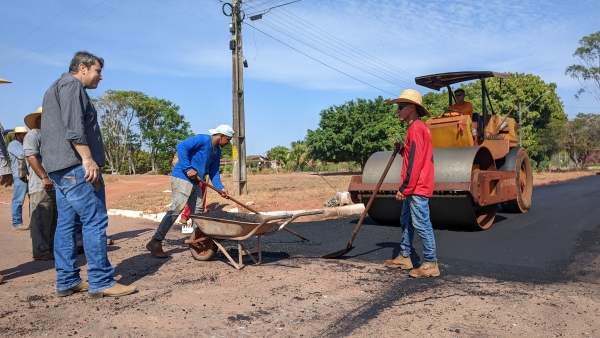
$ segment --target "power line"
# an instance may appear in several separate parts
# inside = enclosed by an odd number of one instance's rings
[[[0,66],[0,69],[4,67],[16,59],[20,57],[31,50],[35,47],[49,39],[51,37],[55,35],[81,18],[104,3],[109,0],[105,0],[100,3],[91,9],[75,19],[69,23],[53,33],[45,38],[45,39],[39,42],[14,58],[12,59]]]
[[[31,35],[37,31],[58,16],[70,8],[78,2],[81,0],[76,0],[76,1],[54,16],[38,27],[25,36],[15,43],[2,52],[1,51],[0,56],[12,48]]]
[[[389,83],[398,86],[402,85],[395,83],[368,70],[363,69],[349,62],[348,62],[337,56],[312,44],[306,42],[290,33],[283,30],[278,27],[268,23],[269,22],[264,22],[265,25],[281,33],[290,37],[295,40],[300,42],[322,53],[345,64],[365,72]]]
[[[101,16],[92,21],[76,30],[62,39],[42,50],[35,54],[29,58],[23,61],[7,71],[5,72],[7,73],[13,70],[41,53],[49,49],[73,35],[102,18],[129,2],[130,0],[126,0],[118,6],[110,10]]]
[[[565,106],[565,108],[583,109],[600,109],[600,107],[579,107],[569,106]]]
[[[395,94],[387,91],[383,89],[377,87],[359,79],[348,74],[329,65],[303,52],[289,45],[278,39],[259,29],[247,23],[243,23],[248,26],[252,27],[258,31],[273,39],[290,48],[298,52],[327,67],[336,71],[353,79],[371,87],[381,91],[392,95],[397,95]]]
[[[394,66],[383,68],[376,63],[381,64],[383,62],[357,49],[348,44],[344,43],[339,39],[330,34],[324,38],[319,35],[325,35],[303,23],[300,23],[318,34],[313,33],[289,21],[274,13],[272,13],[269,17],[296,32],[306,38],[306,40],[293,33],[285,31],[284,28],[274,27],[266,20],[260,20],[267,26],[300,42],[329,56],[381,79],[394,85],[401,86],[400,84],[391,81],[388,79],[395,79],[401,82],[405,85],[412,86],[412,77],[406,80],[402,77],[397,77],[390,74],[390,68],[396,68]],[[341,54],[354,62],[364,65],[364,67],[349,63],[339,58]],[[342,47],[334,49],[330,47],[331,43],[328,39]],[[323,42],[316,41],[306,34],[308,34]],[[364,60],[364,55],[371,60]],[[380,75],[373,74],[372,71],[379,73]],[[324,47],[317,47],[315,44],[320,45]],[[351,46],[350,50],[345,46]],[[374,64],[372,60],[377,60]],[[333,56],[332,53],[338,56]],[[366,70],[365,67],[371,70]]]
[[[311,43],[315,43],[320,45],[329,50],[335,55],[341,55],[345,56],[351,60],[360,64],[368,68],[378,72],[380,75],[373,74],[369,71],[360,68],[359,66],[353,65],[356,68],[358,68],[395,85],[401,86],[400,84],[389,81],[388,79],[393,79],[397,80],[406,84],[406,80],[389,75],[389,69],[384,69],[365,60],[361,57],[358,57],[349,52],[342,49],[333,49],[329,47],[329,44],[325,44],[314,40],[306,36],[306,34],[300,32],[301,35],[307,37]],[[301,41],[301,38],[297,38],[293,37],[300,42],[304,43],[309,46],[322,52],[325,53],[322,48],[318,48],[306,42]],[[319,37],[316,37],[323,41],[328,42],[323,39]],[[268,21],[262,21],[267,25],[268,25]]]
[[[266,4],[279,1],[281,2],[285,1],[289,1],[287,0],[272,0],[268,1],[265,1],[267,2],[257,4],[249,7],[248,8],[244,8],[244,11],[246,11],[253,8],[260,6],[266,6]]]
[[[308,33],[326,42],[326,40],[318,36],[321,35],[335,44],[342,48],[348,49],[352,52],[373,61],[366,61],[372,64],[372,62],[385,66],[386,74],[391,69],[395,70],[402,74],[402,76],[407,78],[412,82],[415,76],[386,62],[364,52],[329,33],[319,28],[289,11],[284,8],[280,9],[288,14],[288,17],[293,20],[313,31],[318,34]],[[276,17],[280,17],[277,14],[273,13]],[[291,24],[288,20],[282,19],[285,21]],[[377,65],[372,67],[377,68]]]
[[[396,67],[364,52],[357,48],[349,44],[329,33],[323,30],[285,9],[283,7],[281,10],[285,12],[290,16],[297,18],[296,22],[297,21],[301,21],[304,25],[314,27],[313,31],[314,30],[320,32],[324,35],[330,37],[333,41],[337,41],[340,45],[344,45],[356,51],[356,52],[374,60],[381,64],[385,65],[387,68],[391,68],[396,70],[408,76],[411,80],[415,78],[415,75],[412,74]]]

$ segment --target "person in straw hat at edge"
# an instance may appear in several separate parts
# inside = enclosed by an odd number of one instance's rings
[[[30,131],[25,137],[23,143],[24,156],[27,158],[29,173],[30,219],[29,225],[32,244],[32,255],[35,260],[48,260],[54,259],[53,251],[54,243],[54,236],[56,231],[57,219],[56,193],[54,187],[42,165],[41,148],[41,120],[42,106],[37,111],[26,116],[24,121]]]
[[[233,128],[224,124],[208,131],[210,135],[198,134],[181,142],[176,146],[178,159],[171,173],[172,202],[169,209],[163,218],[156,232],[146,247],[154,256],[161,258],[167,258],[168,254],[162,250],[162,242],[170,229],[184,209],[187,204],[194,214],[202,213],[204,196],[200,186],[200,179],[208,173],[215,188],[219,190],[222,197],[228,198],[229,194],[220,180],[219,168],[220,164],[221,148],[227,145],[231,140],[234,134]]]
[[[398,104],[397,113],[399,120],[408,124],[404,145],[398,142],[394,145],[404,159],[401,173],[399,190],[396,194],[396,200],[403,201],[401,217],[402,239],[400,246],[400,253],[395,259],[386,261],[385,266],[392,268],[399,268],[405,270],[410,270],[409,275],[414,278],[435,277],[440,275],[437,261],[435,240],[431,222],[428,203],[433,194],[434,178],[434,168],[432,138],[429,128],[420,118],[431,115],[422,104],[422,96],[417,90],[407,89],[401,93],[399,97],[386,103],[391,104]],[[414,249],[412,245],[415,229],[421,238],[424,247],[423,252],[424,263],[418,268],[414,268],[410,255]]]
[[[22,209],[28,190],[28,183],[18,178],[18,161],[19,157],[23,156],[23,140],[28,131],[27,127],[21,126],[13,128],[15,129],[7,134],[12,135],[16,138],[11,142],[10,142],[7,148],[9,154],[13,176],[13,197],[11,205],[12,221],[13,230],[29,230],[28,226],[23,224],[22,215]]]

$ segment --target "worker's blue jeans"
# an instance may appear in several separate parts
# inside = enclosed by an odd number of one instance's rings
[[[19,178],[15,175],[13,175],[13,197],[11,206],[12,220],[12,226],[14,227],[23,225],[22,212],[24,201],[26,196],[28,192],[28,183],[24,182]]]
[[[433,262],[436,261],[436,248],[434,235],[430,218],[429,203],[429,198],[418,195],[408,195],[403,203],[401,216],[402,234],[402,241],[400,247],[400,253],[405,257],[409,257],[413,249],[412,245],[414,236],[415,228],[421,239],[423,246],[423,255],[425,261]]]
[[[76,267],[77,255],[76,237],[80,224],[77,219],[78,215],[82,225],[83,238],[88,271],[89,292],[99,292],[117,284],[113,277],[114,269],[107,258],[107,241],[106,230],[108,226],[108,219],[105,198],[105,188],[95,191],[93,185],[84,179],[85,170],[81,164],[72,167],[53,172],[48,174],[56,189],[56,199],[58,214],[57,226],[54,241],[55,267],[57,271],[57,291],[63,291],[78,285],[82,280],[79,274],[80,268]],[[103,180],[101,174],[99,179]]]

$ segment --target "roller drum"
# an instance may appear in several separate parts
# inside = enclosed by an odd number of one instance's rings
[[[496,211],[496,205],[481,207],[474,204],[471,195],[468,191],[435,191],[429,202],[432,225],[439,227],[456,227],[480,229],[488,229],[493,223]],[[460,147],[456,148],[434,148],[434,171],[436,185],[441,186],[437,183],[447,184],[470,183],[473,170],[496,170],[492,155],[486,147]],[[402,202],[396,201],[393,192],[383,192],[377,195],[368,213],[370,217],[378,223],[399,224],[402,206]],[[362,178],[362,183],[377,183],[393,152],[377,152],[370,157],[364,167]],[[402,157],[396,157],[383,183],[397,183],[400,187],[400,175],[402,168]],[[366,205],[371,195],[364,193],[362,202]]]

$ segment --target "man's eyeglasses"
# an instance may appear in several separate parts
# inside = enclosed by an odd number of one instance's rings
[[[466,94],[462,93],[458,93],[454,95],[458,97],[459,96],[463,96]]]
[[[403,109],[410,104],[406,103],[403,103],[405,104],[398,104],[398,111],[402,110]]]

